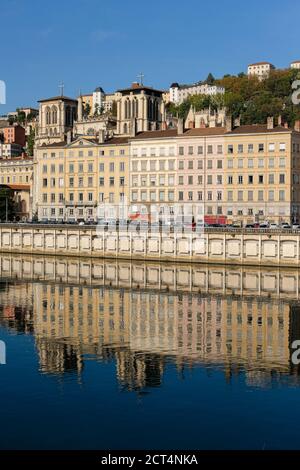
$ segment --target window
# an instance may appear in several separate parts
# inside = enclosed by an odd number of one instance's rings
[[[193,155],[193,148],[194,147],[190,146],[188,148],[188,153],[189,155]]]
[[[188,200],[191,201],[193,200],[193,193],[194,192],[190,191],[188,193]]]
[[[203,169],[203,160],[198,160],[198,169]]]
[[[165,191],[159,191],[159,201],[163,202],[165,199]]]
[[[202,191],[198,191],[198,200],[201,201],[203,200],[203,192]]]
[[[63,164],[59,164],[59,173],[63,173],[64,171],[64,165]]]
[[[169,175],[168,178],[168,185],[170,186],[174,186],[175,182],[175,178],[174,175]]]
[[[64,201],[64,197],[63,193],[59,193],[59,202],[63,202]]]
[[[169,160],[168,165],[169,170],[174,171],[175,167],[175,161],[173,160]]]
[[[230,158],[227,162],[227,167],[228,169],[232,169],[233,167],[233,160],[231,159]]]
[[[270,184],[274,184],[274,174],[269,174],[268,183]]]
[[[181,147],[180,145],[179,150],[179,155],[184,155],[184,147]]]
[[[223,153],[223,149],[222,145],[218,145],[217,148],[217,152],[218,154],[222,154]]]
[[[273,202],[274,200],[274,190],[269,190],[269,194],[268,196],[269,202]]]
[[[64,178],[59,178],[58,181],[59,185],[58,183],[59,187],[63,187],[64,185]]]
[[[51,187],[55,187],[55,178],[51,178],[50,181],[50,185]]]
[[[151,175],[150,178],[150,185],[152,186],[156,186],[156,175]]]
[[[258,201],[263,201],[264,199],[264,191],[260,190],[258,192]]]
[[[78,196],[78,200],[79,202],[83,202],[83,193],[79,193]]]
[[[279,177],[279,184],[285,184],[285,174],[280,174]]]
[[[264,159],[259,159],[258,162],[258,167],[260,168],[264,168]]]
[[[264,176],[263,175],[259,175],[258,179],[258,183],[261,184],[263,184],[264,180]]]
[[[47,173],[47,165],[43,165],[43,173]]]
[[[156,201],[156,192],[154,191],[150,191],[150,201],[152,202]]]
[[[134,187],[138,186],[138,176],[134,176],[136,175],[132,176],[131,180],[132,182],[132,186]]]
[[[208,150],[208,154],[212,154],[213,152],[213,146],[212,145],[208,145],[208,149],[206,150]]]
[[[165,169],[165,160],[160,160],[159,163],[159,169],[160,171],[164,171]]]
[[[222,185],[223,179],[222,180],[222,175],[217,175],[217,183],[218,185]]]
[[[124,162],[120,162],[119,167],[120,172],[124,172],[125,170],[125,163]]]
[[[89,202],[93,201],[93,194],[94,193],[90,192],[88,194],[88,200]]]
[[[222,169],[223,165],[223,164],[222,160],[218,160],[217,163],[217,167],[218,169]]]
[[[254,148],[253,144],[248,144],[248,153],[253,153],[254,149]]]
[[[83,187],[83,177],[79,177],[78,180],[78,185],[79,187]]]
[[[248,175],[248,184],[253,184],[253,175]]]
[[[243,184],[243,177],[244,176],[240,175],[238,177],[238,184]]]
[[[222,193],[223,192],[219,191],[217,193],[217,200],[220,201],[222,200]]]
[[[114,203],[114,193],[109,193],[109,203]]]
[[[178,168],[179,170],[183,170],[184,168],[184,161],[180,160],[178,164]]]
[[[104,202],[104,193],[100,192],[102,193],[99,193],[99,202]]]
[[[184,197],[184,195],[183,191],[179,191],[178,196],[179,201],[183,201]]]
[[[93,172],[93,163],[88,163],[88,172]]]
[[[284,168],[286,165],[286,159],[284,157],[280,157],[279,162],[279,167]]]
[[[213,167],[213,161],[212,160],[208,160],[207,163],[207,169],[212,169]]]
[[[125,177],[120,177],[120,186],[124,186],[125,184]]]
[[[69,198],[70,202],[73,202],[74,200],[74,193],[69,193]]]
[[[228,152],[229,154],[233,154],[233,145],[228,145]]]
[[[251,158],[252,159],[248,159],[248,168],[253,168],[253,159]]]
[[[243,153],[244,149],[243,144],[239,144],[238,147],[238,153]]]
[[[110,149],[112,150],[109,150],[109,156],[114,156],[114,150]]]
[[[104,186],[104,177],[99,177],[99,186]]]
[[[109,170],[110,172],[114,172],[114,164],[115,163],[111,162],[109,164]]]
[[[47,193],[44,193],[43,196],[43,202],[46,203],[47,203]]]
[[[202,155],[203,153],[203,146],[198,146],[198,155]]]
[[[125,150],[123,149],[120,150],[120,155],[125,155]]]
[[[74,173],[74,164],[69,164],[69,173]]]
[[[78,168],[78,170],[80,173],[83,172],[83,163],[79,163]]]
[[[284,190],[280,190],[279,193],[279,201],[285,201],[285,192]]]
[[[99,166],[99,170],[100,172],[104,172],[104,163],[100,163]]]
[[[248,191],[248,199],[249,203],[251,201],[253,201],[253,191]]]
[[[88,187],[92,187],[93,185],[93,177],[88,177]]]
[[[269,143],[269,148],[268,146],[269,152],[274,152],[275,150],[275,144],[273,143]]]
[[[274,168],[274,158],[269,158],[269,163],[268,164],[269,168]]]
[[[238,191],[238,201],[243,201],[243,191]]]
[[[110,177],[109,180],[109,184],[110,186],[114,186],[114,177]]]
[[[264,152],[264,144],[259,144],[258,147],[258,151],[260,152]]]
[[[188,178],[188,184],[191,185],[193,184],[193,176],[189,175]]]
[[[207,195],[207,199],[210,201],[212,201],[212,191],[208,191]]]
[[[227,193],[227,197],[228,201],[233,201],[233,191],[228,191]]]
[[[163,175],[159,175],[159,184],[160,186],[164,186],[165,184],[165,176]]]
[[[243,168],[243,159],[238,159],[238,168]]]
[[[282,152],[286,151],[286,144],[284,143],[280,143],[279,148],[280,152]]]
[[[228,184],[231,184],[229,185],[233,184],[233,176],[229,175],[228,178]]]
[[[150,161],[150,171],[156,171],[156,162],[157,161],[154,160]]]
[[[212,175],[208,175],[207,178],[207,184],[212,184]]]
[[[193,160],[189,160],[188,163],[188,169],[193,169]]]

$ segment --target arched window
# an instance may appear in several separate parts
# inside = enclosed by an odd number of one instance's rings
[[[127,134],[128,132],[128,127],[126,122],[124,125],[123,132],[124,130],[124,134]]]
[[[51,111],[51,123],[53,124],[57,124],[57,108],[56,106],[52,106]]]
[[[47,105],[45,112],[46,116],[46,125],[50,125],[51,124],[51,120],[50,109]]]
[[[125,101],[124,104],[124,116],[126,120],[127,118],[127,101]]]
[[[71,111],[70,106],[67,106],[65,112],[65,120],[66,126],[70,126],[71,124]]]
[[[136,100],[135,105],[135,117],[138,118],[139,117],[138,112],[138,100]]]

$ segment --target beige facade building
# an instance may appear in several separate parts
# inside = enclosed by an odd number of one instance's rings
[[[50,146],[36,147],[36,159],[37,163],[35,183],[36,209],[39,219],[44,220],[76,221],[77,220],[94,221],[104,216],[104,206],[110,204],[117,209],[124,206],[129,196],[129,153],[128,140],[124,138],[113,138],[102,143],[98,140],[79,137],[73,141],[55,143]],[[121,216],[117,211],[117,217]]]
[[[33,158],[22,156],[23,157],[5,158],[0,158],[0,184],[8,186],[14,191],[15,215],[16,219],[19,220],[31,219],[32,215],[33,195],[33,186],[34,164]]]

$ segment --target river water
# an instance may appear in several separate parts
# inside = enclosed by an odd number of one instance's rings
[[[299,271],[295,270],[171,264],[27,256],[1,254],[0,259],[0,339],[5,345],[5,364],[0,365],[0,394],[1,410],[0,449],[295,449],[300,448],[300,393],[299,366],[292,362],[293,342],[300,339]]]

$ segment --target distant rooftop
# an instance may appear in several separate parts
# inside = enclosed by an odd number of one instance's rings
[[[61,96],[57,96],[45,99],[42,99],[37,102],[57,101],[59,100],[66,101],[70,101],[77,102],[77,100],[73,98],[71,98],[63,95]]]

